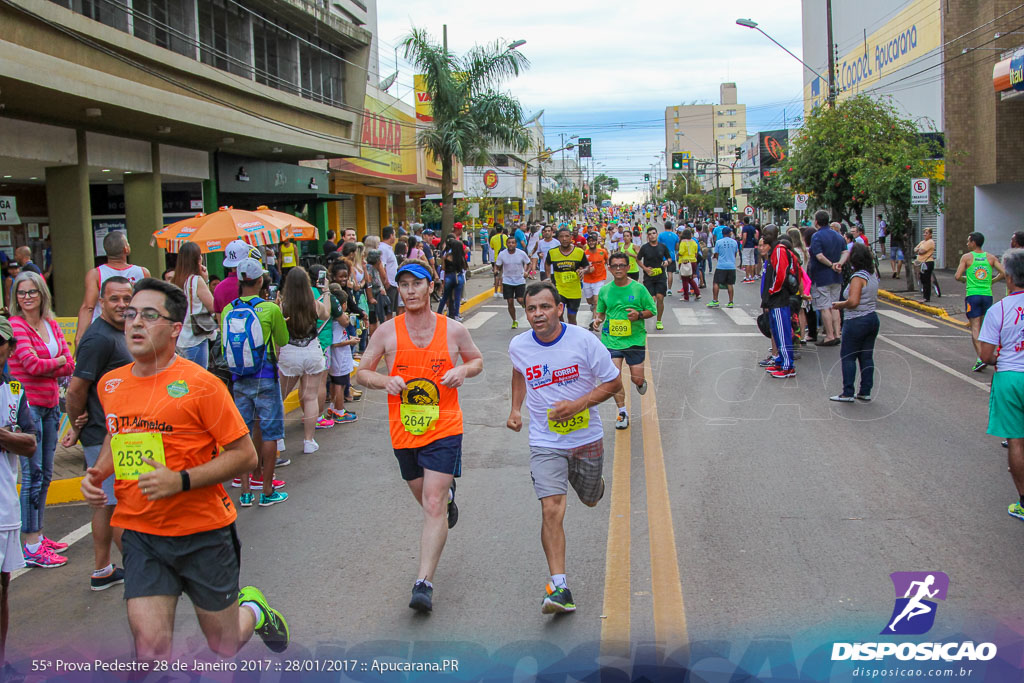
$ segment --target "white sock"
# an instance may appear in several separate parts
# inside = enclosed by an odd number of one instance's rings
[[[619,413],[623,415],[627,415],[628,413],[627,408],[624,406],[618,408]]]
[[[421,580],[416,581],[417,585],[422,583],[423,584],[430,588],[432,588],[432,582],[429,581],[425,579]]]
[[[107,576],[113,572],[113,564],[108,564],[107,566],[99,570],[95,570],[92,574],[93,577],[102,578]]]
[[[566,578],[566,574],[556,574],[551,576],[551,581],[553,585],[557,588],[567,588]]]
[[[26,544],[25,546],[28,551],[33,554],[39,551],[41,545],[41,541],[34,544]]]
[[[242,606],[247,607],[252,611],[255,617],[256,621],[255,623],[258,625],[263,617],[262,611],[257,603],[250,601],[242,602]]]

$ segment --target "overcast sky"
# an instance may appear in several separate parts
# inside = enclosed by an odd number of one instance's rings
[[[601,0],[522,1],[484,4],[462,0],[404,0],[400,2],[381,1],[378,6],[381,72],[384,76],[395,69],[394,47],[413,25],[429,30],[440,41],[443,23],[447,23],[449,48],[460,54],[477,42],[527,40],[520,49],[531,61],[530,70],[505,84],[505,88],[519,98],[528,116],[544,108],[543,122],[549,147],[560,147],[559,133],[592,138],[596,169],[619,178],[623,190],[634,189],[664,147],[664,108],[671,105],[718,101],[720,82],[736,82],[740,101],[748,106],[748,133],[781,128],[784,118],[790,124],[802,114],[801,65],[758,32],[735,25],[735,18],[753,18],[768,33],[796,54],[802,55],[800,4],[799,0],[678,0],[672,3],[635,3]],[[389,92],[411,102],[412,71],[399,53],[399,79]]]

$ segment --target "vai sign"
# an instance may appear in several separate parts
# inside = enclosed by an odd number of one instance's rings
[[[911,180],[911,205],[928,205],[930,192],[930,180],[927,178],[916,178]]]
[[[16,201],[15,197],[11,196],[0,196],[0,225],[17,225],[21,223],[20,219],[17,212]]]
[[[330,162],[330,168],[413,184],[417,179],[417,170],[415,128],[415,120],[396,106],[374,98],[367,94],[364,99],[364,108],[360,152],[360,157],[336,159]]]

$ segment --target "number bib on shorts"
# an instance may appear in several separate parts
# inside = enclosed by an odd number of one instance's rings
[[[650,270],[650,274],[652,277],[661,275],[663,272],[662,268],[658,267],[660,268],[651,268]]]
[[[401,421],[404,428],[407,432],[416,435],[421,435],[434,428],[435,424],[440,416],[440,409],[438,405],[418,405],[402,403],[399,410]]]
[[[565,435],[589,427],[589,408],[583,411],[561,421],[555,421],[549,418],[548,423],[549,430],[555,433]]]
[[[632,325],[630,320],[626,319],[609,319],[609,335],[615,337],[621,337],[630,336],[632,333]]]
[[[161,464],[166,464],[162,434],[158,432],[146,432],[144,433],[114,434],[111,438],[111,447],[113,456],[116,480],[138,480],[140,474],[156,469],[142,461],[143,456]]]

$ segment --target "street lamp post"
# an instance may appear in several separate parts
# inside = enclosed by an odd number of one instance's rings
[[[529,163],[536,161],[540,161],[539,168],[545,157],[550,158],[550,154],[566,150],[571,150],[576,146],[571,142],[560,149],[551,151],[545,151],[535,157],[525,160],[524,163],[522,178],[522,199],[524,210],[524,217],[525,215],[526,193],[526,185]],[[537,193],[537,204],[535,208],[540,205],[540,198],[541,188],[538,184]],[[540,179],[540,173],[538,173],[538,179]]]
[[[761,29],[757,23],[750,19],[739,19],[735,20],[737,25],[756,30],[766,37],[803,65],[806,68],[827,83],[829,92],[828,97],[829,106],[834,107],[835,103],[835,89],[833,81],[833,73],[834,69],[830,69],[830,73],[828,79],[823,76],[787,48]],[[833,53],[831,43],[829,46],[829,54]],[[829,24],[831,27],[831,16],[828,17]]]

